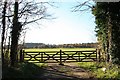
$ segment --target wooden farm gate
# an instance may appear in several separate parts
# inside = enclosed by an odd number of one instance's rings
[[[21,50],[20,55],[20,61],[25,62],[41,63],[57,63],[62,64],[66,62],[87,62],[98,61],[99,59],[99,57],[97,53],[97,48],[96,50],[92,50],[80,51],[61,51],[63,50],[57,51],[47,51],[43,52],[33,51],[29,51]]]

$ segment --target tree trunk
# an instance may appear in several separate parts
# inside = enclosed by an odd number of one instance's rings
[[[2,36],[1,45],[1,49],[2,61],[3,66],[4,64],[4,53],[3,49],[4,45],[5,33],[6,23],[6,19],[5,18],[6,12],[7,2],[4,2],[4,5],[2,19],[3,17],[2,22],[2,26],[3,24],[2,31]]]
[[[19,6],[18,2],[15,2],[14,9],[14,14],[13,21],[13,25],[11,33],[11,50],[10,54],[11,62],[11,66],[15,66],[15,65],[17,61],[17,54],[18,50],[17,52],[18,44],[18,37],[19,39],[18,32],[18,25],[19,27],[18,22],[18,6]]]
[[[111,61],[110,60],[111,51],[112,47],[112,27],[110,14],[109,13],[108,22],[108,49],[107,58],[107,62]]]

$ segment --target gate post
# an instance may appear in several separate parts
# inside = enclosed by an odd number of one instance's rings
[[[24,60],[24,50],[21,49],[20,52],[20,62],[23,62]]]
[[[20,62],[22,62],[22,56],[23,58],[22,52],[22,48],[20,51]]]
[[[95,50],[96,56],[96,61],[98,61],[98,58],[97,49]]]
[[[100,49],[97,50],[98,56],[98,60],[100,63],[101,59]]]
[[[60,61],[59,65],[64,65],[62,62],[62,50],[60,50]]]

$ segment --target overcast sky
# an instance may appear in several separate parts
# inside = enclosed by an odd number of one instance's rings
[[[75,2],[60,2],[56,4],[57,8],[55,7],[48,8],[48,12],[54,15],[52,16],[57,18],[53,20],[48,20],[42,21],[42,24],[41,22],[39,23],[43,25],[29,25],[30,29],[28,30],[27,31],[25,39],[25,42],[32,42],[39,43],[54,44],[58,44],[75,43],[81,43],[92,42],[96,42],[96,38],[94,30],[95,30],[95,20],[94,16],[90,13],[92,12],[72,12],[73,8],[72,10],[72,7],[78,4]]]

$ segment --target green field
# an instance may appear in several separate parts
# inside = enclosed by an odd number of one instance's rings
[[[40,49],[23,49],[26,51],[40,51],[38,52],[43,51],[61,51],[59,50],[66,51],[80,51],[93,50],[97,50],[94,48],[42,48]]]

